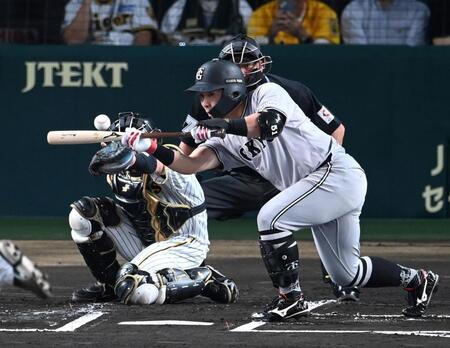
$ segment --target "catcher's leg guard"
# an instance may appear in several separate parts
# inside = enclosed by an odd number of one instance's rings
[[[114,286],[116,279],[116,275],[120,267],[116,259],[116,250],[113,242],[105,233],[98,239],[89,243],[83,243],[77,244],[79,250],[91,272],[96,279],[101,282],[112,287]]]
[[[216,302],[223,303],[227,304],[236,302],[239,296],[239,291],[237,286],[233,279],[227,277],[211,266],[206,266],[211,272],[211,277],[207,281],[205,286],[201,293],[201,295],[209,298]],[[185,271],[189,274],[190,270]]]
[[[294,239],[292,234],[284,238],[281,244],[279,240],[267,240],[269,241],[260,240],[260,249],[263,260],[270,277],[275,288],[287,288],[298,283],[299,277],[298,273],[299,263],[299,255],[296,241]]]
[[[210,269],[206,267],[199,267],[184,271],[179,269],[168,268],[158,271],[157,273],[161,286],[165,296],[163,303],[173,303],[181,301],[185,299],[192,298],[201,294],[207,282],[211,277],[212,273]]]
[[[118,274],[116,284],[114,289],[115,293],[122,303],[129,305],[134,304],[147,304],[147,305],[155,303],[161,297],[161,291],[154,283],[149,273],[138,269],[136,265],[132,263],[126,263],[121,268]],[[158,304],[164,301],[162,299]]]
[[[75,290],[72,296],[72,301],[77,302],[86,302],[109,301],[115,299],[113,288],[114,287],[116,274],[119,269],[119,265],[116,259],[116,250],[113,242],[102,230],[102,226],[111,226],[116,225],[121,221],[117,214],[114,202],[108,198],[96,198],[84,197],[71,204],[72,210],[69,216],[69,223],[72,229],[71,233],[72,237],[91,272],[98,282],[83,288]]]

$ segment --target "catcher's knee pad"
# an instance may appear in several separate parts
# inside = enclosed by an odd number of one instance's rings
[[[93,198],[85,196],[71,204],[72,208],[78,211],[79,214],[93,223],[97,223],[106,227],[111,226],[117,226],[120,222],[120,218],[117,212],[115,202],[111,198],[107,197],[98,198]]]
[[[298,279],[299,255],[297,245],[292,234],[282,239],[283,243],[279,247],[275,247],[275,245],[281,243],[277,240],[275,244],[272,240],[266,241],[260,240],[260,249],[263,260],[270,277],[273,283],[274,287],[287,287],[299,280]]]
[[[211,275],[211,270],[206,267],[200,267],[183,271],[185,270],[170,268],[163,269],[157,272],[157,276],[161,287],[162,294],[165,298],[158,298],[158,304],[162,299],[164,303],[173,303],[200,295]]]
[[[69,215],[69,224],[71,228],[71,235],[74,242],[78,244],[91,242],[91,241],[99,238],[103,233],[99,225],[98,224],[94,224],[79,213],[79,211],[75,209],[72,209]]]

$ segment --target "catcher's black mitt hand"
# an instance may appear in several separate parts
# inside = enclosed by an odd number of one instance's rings
[[[133,163],[135,158],[135,154],[130,148],[123,145],[119,142],[114,141],[110,143],[105,147],[96,152],[91,161],[89,165],[89,172],[93,175],[97,176],[103,174],[116,174],[121,172],[125,170],[130,167]]]

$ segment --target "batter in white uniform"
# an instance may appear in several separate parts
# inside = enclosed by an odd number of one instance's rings
[[[360,257],[360,234],[359,219],[367,188],[366,176],[359,164],[330,136],[321,131],[311,122],[283,88],[273,82],[260,85],[247,97],[244,78],[239,68],[231,62],[214,60],[201,65],[196,74],[196,83],[187,90],[199,93],[202,106],[212,119],[203,121],[190,133],[198,141],[206,141],[188,157],[159,146],[150,151],[157,158],[171,168],[182,173],[190,173],[220,167],[226,170],[235,167],[246,165],[254,169],[281,191],[260,209],[257,220],[260,237],[261,254],[274,286],[279,290],[279,296],[261,313],[257,313],[254,317],[276,321],[303,315],[307,310],[298,276],[299,260],[297,245],[292,233],[300,228],[311,227],[318,252],[325,267],[334,282],[343,286],[373,287],[402,286],[408,291],[410,306],[402,312],[409,316],[420,316],[425,311],[439,278],[434,272],[408,268],[377,257]],[[227,134],[223,139],[217,136],[221,130]]]

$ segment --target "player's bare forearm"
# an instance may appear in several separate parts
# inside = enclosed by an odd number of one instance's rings
[[[191,154],[195,148],[192,147],[185,143],[181,141],[179,145],[179,147],[183,153],[187,156]]]
[[[343,124],[340,124],[338,128],[331,134],[332,137],[336,139],[336,140],[341,146],[343,143],[343,141],[345,133],[345,128]]]
[[[258,124],[258,118],[260,114],[259,113],[255,113],[245,117],[248,132],[247,135],[248,138],[257,138],[261,135],[260,128]]]
[[[191,155],[187,156],[177,151],[175,153],[173,162],[168,167],[182,174],[193,174],[207,170],[216,168],[220,166],[220,163],[215,154],[212,150],[205,146],[201,146],[194,150]]]

